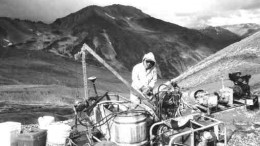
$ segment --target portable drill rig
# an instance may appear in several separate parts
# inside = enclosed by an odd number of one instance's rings
[[[90,77],[89,80],[93,83],[93,87],[96,95],[93,97],[85,98],[84,101],[75,103],[74,107],[75,115],[75,127],[80,124],[86,127],[86,135],[88,140],[85,145],[89,145],[90,146],[95,145],[97,146],[104,142],[108,145],[131,146],[143,146],[147,145],[154,146],[161,146],[165,145],[172,146],[184,145],[197,146],[203,146],[210,145],[215,146],[219,141],[226,145],[226,131],[224,123],[213,118],[202,115],[199,113],[195,113],[186,115],[182,115],[182,111],[187,108],[192,108],[192,106],[187,104],[182,98],[182,94],[177,84],[173,83],[169,85],[163,84],[158,87],[158,91],[153,94],[151,98],[146,99],[142,98],[145,102],[138,104],[132,103],[129,99],[119,95],[107,92],[103,95],[99,96],[95,85],[96,77]],[[84,50],[92,50],[86,45],[84,45]],[[98,54],[91,54],[94,56]]]

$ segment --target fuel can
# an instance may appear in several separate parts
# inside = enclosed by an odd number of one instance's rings
[[[18,142],[18,146],[45,146],[46,144],[47,130],[41,129],[34,129],[33,131],[25,132],[21,134],[19,134],[17,140]]]

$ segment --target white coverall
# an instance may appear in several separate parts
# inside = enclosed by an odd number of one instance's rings
[[[145,54],[143,58],[141,63],[139,63],[133,67],[132,76],[132,87],[139,91],[143,92],[142,89],[144,87],[148,87],[152,89],[153,89],[157,80],[157,71],[155,65],[156,63],[155,58],[152,52]],[[140,99],[135,95],[131,92],[130,96],[130,100],[134,102],[135,103],[139,104],[140,103]],[[146,60],[149,60],[154,62],[154,66],[152,68],[148,69],[146,69],[144,64]]]

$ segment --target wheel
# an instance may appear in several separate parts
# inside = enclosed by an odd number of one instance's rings
[[[160,125],[157,130],[156,134],[157,138],[157,144],[160,145],[166,145],[169,141],[169,136],[167,136],[166,132],[167,132],[171,129],[166,125]]]

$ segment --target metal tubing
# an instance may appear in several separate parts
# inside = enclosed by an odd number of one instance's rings
[[[92,138],[99,142],[101,142],[101,140],[94,136],[92,136]]]
[[[226,131],[226,127],[224,127],[224,146],[227,146],[227,140]]]
[[[171,138],[168,146],[171,146],[172,142],[173,144],[174,139],[180,136],[182,136],[188,134],[193,133],[197,131],[203,130],[214,126],[219,124],[223,124],[223,122],[217,122],[212,124],[196,129],[187,131],[186,131],[182,133],[177,134],[175,135]]]
[[[202,124],[195,122],[197,121],[191,120],[190,121],[190,122],[197,125],[202,127],[206,125],[202,125]]]
[[[204,117],[217,122],[222,123],[224,122],[221,121],[207,116],[201,115]]]
[[[98,95],[96,87],[94,81],[93,84],[94,91],[96,95],[97,98],[98,96]]]
[[[153,137],[152,131],[154,127],[159,125],[164,124],[164,121],[159,122],[155,123],[150,127],[149,133],[150,137],[149,135],[150,139],[150,145],[152,145],[152,141]]]
[[[85,51],[84,46],[81,51],[82,55],[82,61],[83,75],[84,86],[84,90],[85,100],[88,100],[88,91],[87,76],[86,62],[85,59]]]
[[[191,146],[194,146],[194,131],[192,127],[191,130]]]
[[[130,103],[126,101],[124,101],[110,100],[106,101],[102,101],[98,103],[97,104],[97,105],[109,103],[114,103],[119,104],[126,103]]]
[[[152,125],[149,131],[150,139],[150,143],[152,143],[152,139],[153,135],[152,132],[154,127],[162,124],[165,124],[165,121],[174,120],[174,119],[178,119],[179,117],[175,118],[172,118],[162,121],[155,123]],[[191,115],[196,116],[200,114],[198,113],[196,113]]]

